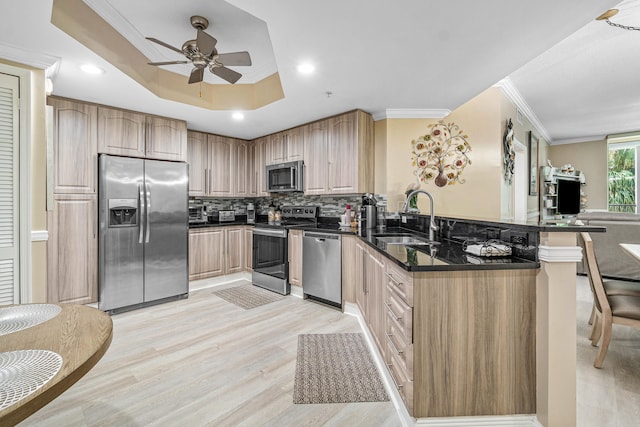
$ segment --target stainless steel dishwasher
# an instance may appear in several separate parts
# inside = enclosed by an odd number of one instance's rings
[[[341,306],[342,289],[341,282],[341,238],[339,234],[335,234],[310,231],[303,231],[303,264],[302,285],[304,295],[321,300],[334,305]]]

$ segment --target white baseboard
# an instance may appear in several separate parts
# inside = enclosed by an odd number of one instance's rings
[[[462,417],[442,417],[420,418],[416,420],[415,426],[444,427],[534,427],[541,426],[535,415],[505,415],[503,416],[484,416]]]
[[[302,287],[298,286],[291,286],[291,290],[290,292],[291,296],[294,296],[302,299],[304,296]]]
[[[247,281],[251,281],[251,272],[238,272],[240,273],[235,273],[216,277],[197,280],[189,281],[189,290],[190,292],[199,290],[209,288],[225,285],[234,282],[243,280]]]

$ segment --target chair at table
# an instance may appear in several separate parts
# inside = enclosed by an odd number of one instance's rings
[[[623,295],[636,296],[640,297],[640,282],[636,282],[624,280],[608,279],[602,279],[602,281],[606,294],[610,296],[615,295]],[[592,326],[596,311],[595,298],[594,300],[594,304],[588,322]],[[599,268],[596,263],[595,267],[598,271],[598,274],[600,274]],[[589,233],[581,233],[581,235],[587,234]],[[590,337],[590,339],[594,337]]]
[[[594,315],[592,331],[590,337],[592,345],[596,346],[600,340],[600,349],[594,362],[595,368],[600,368],[604,361],[611,338],[613,324],[620,324],[640,328],[640,295],[633,293],[634,287],[621,284],[616,285],[617,289],[606,290],[597,263],[592,240],[589,233],[580,233],[583,241],[589,281],[594,300]],[[634,282],[628,282],[627,285],[639,285]],[[630,294],[624,294],[625,285]]]

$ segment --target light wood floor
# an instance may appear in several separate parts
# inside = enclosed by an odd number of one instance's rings
[[[359,332],[359,326],[355,318],[318,304],[292,297],[254,309],[245,311],[212,295],[213,288],[195,292],[187,299],[114,316],[114,340],[106,355],[91,372],[53,402],[21,424],[25,426],[123,426],[276,425],[393,426],[401,424],[391,403],[363,403],[320,405],[292,405],[292,395],[298,333]],[[579,427],[635,427],[640,425],[640,330],[615,324],[609,351],[602,370],[592,367],[598,348],[590,346],[587,321],[591,307],[591,296],[587,279],[578,275],[577,298],[577,418]]]
[[[613,335],[603,367],[599,370],[592,366],[599,348],[592,346],[588,338],[591,328],[587,323],[592,305],[592,298],[587,277],[578,276],[577,282],[577,427],[640,427],[640,330],[627,326],[613,325]]]
[[[279,301],[249,310],[244,310],[213,295],[214,288],[192,292],[189,298],[113,316],[114,336],[110,349],[93,370],[58,398],[21,424],[37,426],[142,426],[152,425],[173,426],[258,426],[262,425],[285,426],[325,425],[344,426],[397,426],[401,423],[391,402],[336,404],[296,405],[292,403],[298,333],[319,333],[360,332],[357,319],[332,308],[291,296]]]

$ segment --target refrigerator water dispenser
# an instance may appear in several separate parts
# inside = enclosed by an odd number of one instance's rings
[[[109,227],[134,227],[138,225],[137,217],[137,211],[138,207],[137,203],[137,199],[108,199],[109,213]]]

